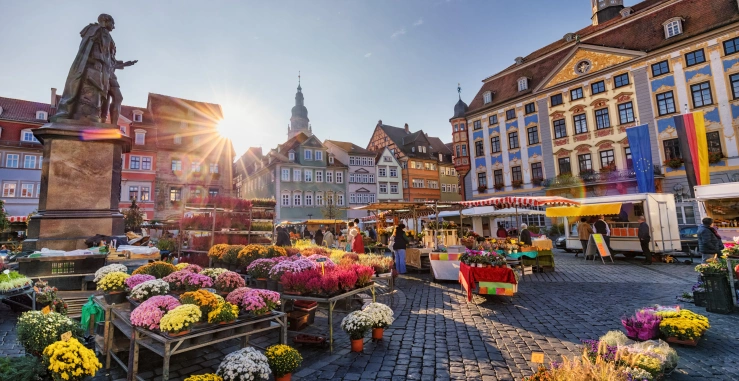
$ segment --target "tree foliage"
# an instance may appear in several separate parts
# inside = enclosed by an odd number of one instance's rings
[[[142,224],[144,220],[144,216],[143,213],[137,204],[135,198],[134,198],[129,208],[123,211],[125,224],[126,229],[132,231],[139,228]]]

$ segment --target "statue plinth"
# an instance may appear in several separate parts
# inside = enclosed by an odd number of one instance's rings
[[[84,241],[93,235],[124,236],[124,220],[119,208],[121,185],[122,154],[131,151],[131,138],[121,135],[117,125],[74,120],[58,119],[32,131],[43,144],[43,161],[38,213],[28,221],[28,237],[23,244],[23,250],[39,250],[43,248],[66,251],[86,248]]]

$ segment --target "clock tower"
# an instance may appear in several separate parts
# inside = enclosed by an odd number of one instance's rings
[[[619,12],[624,8],[623,0],[591,0],[592,10],[592,24],[597,25],[619,16]]]

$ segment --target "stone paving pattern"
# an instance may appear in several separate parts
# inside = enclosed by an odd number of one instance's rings
[[[519,380],[533,372],[537,366],[528,361],[533,351],[545,352],[547,362],[559,360],[563,356],[579,356],[581,339],[595,339],[609,330],[621,330],[620,318],[643,306],[654,304],[676,304],[675,296],[689,290],[698,277],[692,266],[680,264],[657,264],[642,267],[637,260],[617,259],[614,264],[587,261],[565,253],[555,253],[557,272],[528,275],[521,280],[516,297],[477,296],[468,304],[464,292],[456,282],[431,282],[428,274],[408,274],[396,279],[396,292],[379,297],[378,301],[391,305],[396,312],[396,322],[386,330],[384,340],[376,343],[366,340],[364,353],[350,353],[348,337],[339,329],[342,313],[335,314],[335,350],[332,355],[327,349],[298,347],[305,359],[303,367],[292,376],[295,380]],[[711,327],[696,348],[676,346],[681,362],[670,380],[739,380],[739,313],[728,315],[713,314],[689,304],[685,306],[710,317]],[[175,356],[171,370],[172,379],[179,380],[190,374],[214,371],[224,354],[239,349],[239,343],[234,340],[211,347]],[[14,329],[15,315],[5,306],[0,306],[0,355],[20,356],[24,350],[15,342]],[[159,381],[161,359],[142,353],[142,377]],[[95,380],[125,380],[125,372],[115,367],[108,372],[102,372]],[[319,314],[310,332],[326,333],[325,310]],[[252,338],[251,344],[263,347],[276,342],[276,334]]]

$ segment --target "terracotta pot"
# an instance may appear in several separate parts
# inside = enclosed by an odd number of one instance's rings
[[[265,278],[257,278],[255,282],[256,284],[256,288],[261,289],[267,289],[267,284],[268,280]]]
[[[384,332],[384,328],[373,328],[372,331],[372,339],[375,340],[382,340],[383,338]]]
[[[126,296],[128,294],[124,291],[118,291],[114,292],[105,292],[104,295],[105,302],[110,305],[111,304],[119,304],[123,303],[127,301]]]
[[[217,323],[220,325],[224,325],[231,324],[235,322],[235,320],[231,320],[233,321],[221,322]]]
[[[354,352],[362,352],[363,350],[363,339],[352,339],[351,342],[351,351]]]
[[[690,346],[697,346],[697,345],[699,338],[698,339],[690,340],[681,340],[675,337],[668,337],[666,342],[672,343]]]
[[[275,377],[275,381],[290,381],[291,379],[291,373],[288,373],[280,377]]]
[[[190,333],[192,331],[189,329],[182,331],[178,333],[167,333],[168,336],[173,337],[182,336]]]

